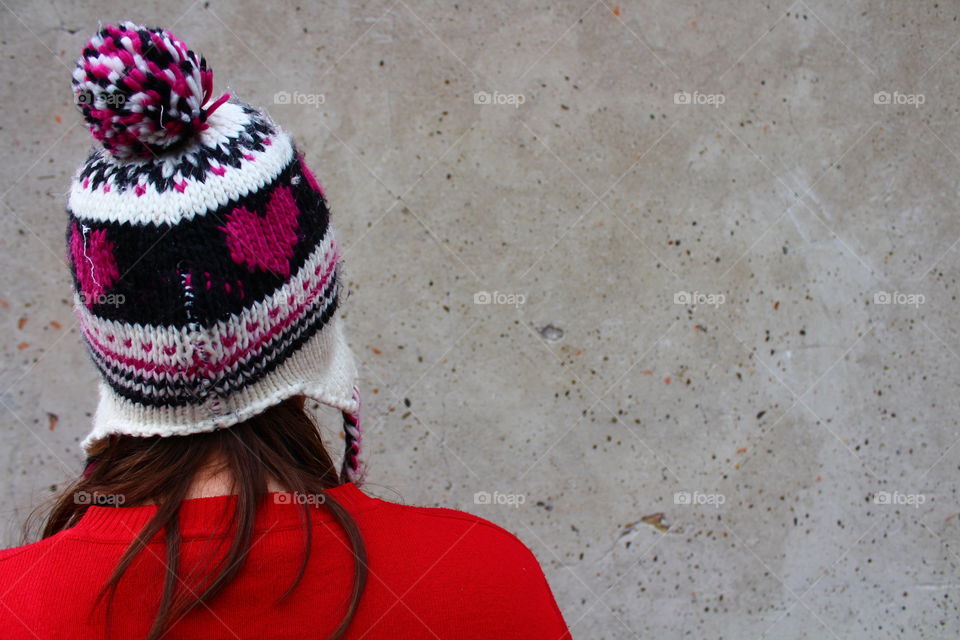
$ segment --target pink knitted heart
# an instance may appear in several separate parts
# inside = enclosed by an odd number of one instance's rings
[[[234,208],[227,216],[226,225],[219,228],[225,232],[227,245],[232,259],[238,264],[244,265],[251,271],[258,269],[290,277],[290,260],[293,255],[298,242],[298,210],[295,200],[289,187],[283,186],[274,190],[262,216],[252,212],[242,206]]]
[[[81,290],[82,302],[90,309],[120,277],[119,271],[113,251],[114,245],[107,237],[107,229],[90,230],[85,237],[77,223],[73,223],[69,244],[75,272]]]

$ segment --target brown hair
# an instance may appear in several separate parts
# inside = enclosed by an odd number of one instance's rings
[[[158,640],[173,624],[197,606],[211,602],[237,574],[251,546],[257,506],[268,494],[268,478],[276,479],[287,492],[324,495],[324,503],[346,533],[353,550],[355,576],[350,600],[343,618],[330,637],[334,640],[342,638],[355,614],[367,579],[366,551],[359,528],[346,509],[324,491],[340,484],[338,473],[323,444],[317,425],[304,408],[304,397],[298,396],[287,400],[243,422],[219,431],[186,436],[164,437],[115,436],[98,451],[84,473],[55,498],[43,526],[42,537],[49,537],[76,524],[88,509],[90,500],[76,500],[76,494],[123,496],[125,505],[157,504],[157,512],[133,540],[95,601],[95,606],[107,597],[106,617],[109,625],[112,602],[125,571],[153,537],[162,531],[166,542],[165,575],[160,604],[146,640]],[[197,472],[217,459],[230,474],[237,499],[231,525],[235,532],[227,554],[210,568],[196,591],[177,589],[181,581],[179,557],[181,537],[178,523],[180,507]],[[291,594],[306,572],[311,550],[310,504],[303,504],[304,552],[299,571],[279,602]]]

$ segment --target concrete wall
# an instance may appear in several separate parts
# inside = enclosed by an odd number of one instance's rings
[[[954,638],[960,636],[960,546],[957,305],[958,79],[960,3],[947,1],[581,2],[143,2],[6,1],[0,11],[3,69],[0,313],[5,332],[0,390],[1,543],[11,544],[28,509],[80,470],[79,448],[95,404],[95,373],[83,352],[70,307],[63,241],[66,184],[91,143],[68,91],[73,61],[99,21],[132,20],[166,26],[208,58],[217,87],[263,107],[301,142],[330,199],[346,254],[350,291],[345,314],[363,377],[371,492],[390,499],[470,510],[512,530],[537,553],[576,638]],[[475,504],[476,492],[489,492],[492,504]]]

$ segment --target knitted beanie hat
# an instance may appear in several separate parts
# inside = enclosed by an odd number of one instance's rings
[[[89,452],[113,433],[135,436],[177,436],[217,430],[241,422],[294,395],[303,394],[343,412],[346,450],[341,480],[362,483],[360,408],[356,366],[337,312],[342,286],[342,263],[324,194],[293,140],[261,110],[225,95],[211,102],[214,81],[205,60],[166,30],[128,23],[103,27],[85,46],[72,75],[75,100],[98,145],[75,174],[69,191],[67,240],[79,327],[102,380],[93,429],[81,445]]]

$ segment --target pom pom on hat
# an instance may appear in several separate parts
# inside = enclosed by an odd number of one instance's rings
[[[205,128],[208,115],[228,98],[227,93],[208,107],[204,107],[213,92],[213,76],[205,61],[167,30],[140,26],[128,21],[118,25],[107,25],[87,42],[74,70],[72,84],[76,103],[94,137],[118,159],[132,159],[156,156],[188,141]]]

